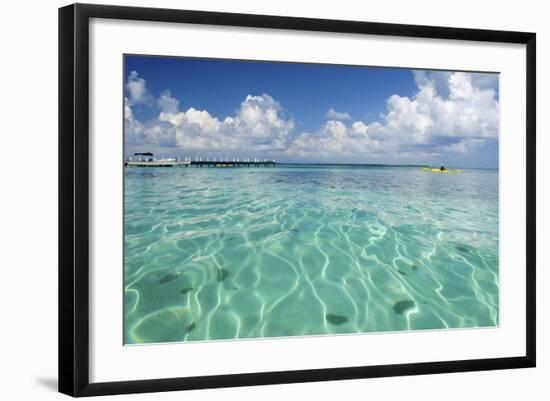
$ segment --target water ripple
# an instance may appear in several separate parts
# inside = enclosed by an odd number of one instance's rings
[[[473,170],[457,175],[427,174],[413,168],[277,168],[266,169],[127,169],[125,175],[125,255],[124,278],[125,316],[125,344],[286,336],[494,326],[499,324],[498,211],[498,171]]]

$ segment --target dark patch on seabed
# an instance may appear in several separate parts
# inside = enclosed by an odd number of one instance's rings
[[[162,284],[169,282],[177,278],[180,274],[179,272],[172,272],[162,277],[159,281],[159,283]]]
[[[414,301],[410,300],[403,300],[395,303],[393,307],[395,313],[401,315],[406,311],[412,308],[416,305]]]
[[[194,322],[192,323],[185,328],[185,333],[188,333],[195,329],[196,325]]]
[[[474,252],[474,248],[470,246],[466,245],[455,245],[455,249],[460,252],[468,254],[472,254]]]
[[[341,325],[348,322],[348,317],[343,315],[330,314],[326,314],[326,320],[330,323],[334,325]]]
[[[229,273],[226,269],[222,268],[217,270],[217,280],[218,282],[222,282],[226,280],[228,278],[229,274]]]

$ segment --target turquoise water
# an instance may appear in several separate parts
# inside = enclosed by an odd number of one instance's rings
[[[498,170],[469,170],[456,174],[425,173],[416,167],[281,166],[271,168],[125,168],[125,264],[124,268],[125,344],[141,343],[412,330],[496,326],[499,320]]]

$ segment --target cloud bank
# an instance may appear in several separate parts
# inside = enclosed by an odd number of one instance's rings
[[[133,70],[127,78],[125,104],[125,138],[128,152],[150,150],[162,154],[185,154],[189,152],[224,152],[228,155],[246,154],[252,156],[257,153],[294,161],[346,161],[374,162],[383,158],[418,162],[440,156],[457,157],[485,146],[489,143],[498,143],[499,121],[498,76],[491,74],[481,74],[458,72],[443,72],[413,71],[417,89],[412,97],[392,95],[386,100],[386,111],[375,121],[352,121],[350,113],[328,109],[326,120],[317,130],[310,132],[296,132],[294,120],[273,97],[267,94],[248,94],[232,115],[219,119],[205,110],[198,110],[192,107],[185,110],[180,110],[180,103],[168,89],[155,98],[148,91],[145,79]],[[143,105],[155,111],[156,117],[143,122],[137,120],[132,108],[137,105]]]
[[[266,94],[256,96],[248,95],[242,102],[234,115],[228,116],[221,120],[213,116],[206,110],[198,110],[192,107],[184,111],[180,110],[179,101],[173,97],[169,90],[162,92],[156,102],[156,107],[159,111],[158,117],[144,123],[137,121],[131,107],[142,99],[146,92],[145,81],[133,70],[128,77],[127,89],[128,95],[125,99],[125,136],[127,146],[132,149],[144,149],[148,146],[162,153],[170,152],[203,151],[243,151],[256,152],[271,151],[275,152],[284,151],[288,146],[294,126],[293,120],[286,117],[281,105],[270,96]]]

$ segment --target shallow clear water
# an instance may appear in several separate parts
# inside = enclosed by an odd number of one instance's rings
[[[125,343],[138,343],[409,330],[496,326],[499,318],[498,241],[498,170],[469,170],[456,174],[425,173],[416,167],[279,166],[274,168],[125,168]]]

